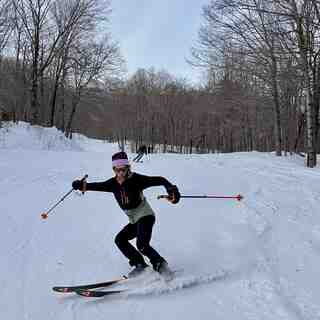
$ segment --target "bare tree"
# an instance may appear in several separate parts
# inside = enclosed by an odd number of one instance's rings
[[[73,53],[70,66],[71,72],[70,76],[74,79],[73,80],[70,85],[70,89],[73,91],[71,112],[66,127],[66,136],[70,137],[73,119],[82,94],[93,81],[99,82],[107,73],[114,74],[120,70],[122,60],[120,54],[117,44],[111,42],[108,36],[106,36],[99,42],[88,41],[87,43],[80,43]]]
[[[103,8],[98,0],[55,0],[13,0],[16,15],[21,21],[30,46],[32,58],[31,79],[31,122],[35,123],[39,122],[39,99],[38,95],[39,87],[39,80],[43,75],[52,62],[54,58],[63,48],[62,39],[67,39],[73,28],[77,27],[80,20],[85,16],[86,20],[88,26],[93,23],[93,19],[88,19],[91,15],[100,10],[104,12]],[[59,25],[56,24],[54,18],[59,8],[64,8],[63,16],[59,21]]]
[[[281,23],[280,18],[276,15],[272,14],[273,8],[272,2],[255,0],[243,1],[216,0],[204,7],[203,16],[206,23],[200,30],[199,35],[199,42],[198,46],[192,49],[193,60],[191,63],[201,67],[212,68],[215,64],[216,68],[221,68],[219,56],[225,60],[231,54],[233,64],[231,69],[233,74],[246,72],[263,82],[273,97],[274,113],[274,121],[276,154],[280,156],[282,147],[281,128],[281,113],[279,79],[281,60],[281,56],[284,52],[278,33],[281,28]]]
[[[93,0],[86,0],[81,3],[74,25],[65,32],[59,41],[59,49],[54,61],[52,68],[53,68],[52,74],[54,81],[54,85],[51,97],[50,108],[51,109],[49,122],[52,127],[54,124],[55,113],[58,89],[60,84],[65,85],[67,73],[68,73],[68,61],[71,57],[73,48],[77,46],[79,41],[83,39],[94,38],[97,26],[102,22],[105,22],[110,11],[109,2],[103,1],[104,2]],[[57,29],[63,31],[64,27],[68,22],[69,18],[73,13],[73,8],[68,1],[62,1],[55,4],[53,11],[53,18]]]
[[[2,54],[2,53],[7,44],[10,35],[13,28],[12,17],[12,5],[10,0],[0,0],[0,59]]]
[[[320,49],[318,38],[320,34],[319,31],[319,13],[320,5],[318,1],[301,1],[292,0],[288,1],[285,1],[285,6],[281,5],[285,13],[292,17],[292,21],[294,25],[293,31],[295,32],[299,54],[300,61],[304,78],[304,85],[306,101],[307,144],[307,167],[315,167],[317,162],[316,151],[316,144],[319,110],[319,84],[316,83],[319,81],[319,73],[320,63],[319,59]]]

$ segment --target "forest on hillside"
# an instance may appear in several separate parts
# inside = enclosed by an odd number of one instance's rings
[[[125,71],[125,60],[121,54],[121,48],[107,27],[112,22],[108,19],[113,5],[107,0],[0,0],[0,119],[17,121],[22,120],[34,125],[55,126],[72,139],[72,132],[80,132],[90,136],[117,142],[122,145],[129,140],[136,149],[143,143],[163,152],[194,153],[248,151],[276,151],[277,155],[296,153],[307,155],[306,164],[310,167],[316,166],[316,154],[320,152],[319,114],[320,72],[320,3],[315,0],[292,1],[280,0],[216,0],[210,1],[202,8],[202,23],[199,27],[198,38],[188,53],[188,62],[196,68],[202,69],[204,73],[203,82],[193,85],[187,79],[179,78],[168,70],[139,69],[129,77]]]

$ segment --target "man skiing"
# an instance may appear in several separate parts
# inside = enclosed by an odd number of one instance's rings
[[[112,165],[115,176],[103,182],[86,183],[86,181],[78,180],[73,181],[72,186],[75,190],[86,191],[95,191],[112,192],[122,210],[126,213],[129,219],[129,223],[116,235],[115,242],[119,249],[129,260],[129,264],[135,268],[129,274],[129,276],[134,276],[138,274],[148,266],[143,256],[147,257],[152,265],[154,270],[164,274],[168,269],[168,263],[150,244],[152,233],[152,229],[155,222],[155,214],[143,194],[144,189],[154,186],[164,186],[168,193],[168,200],[174,204],[178,203],[180,199],[180,194],[178,188],[163,177],[156,177],[141,175],[130,170],[130,166],[126,152],[117,152],[112,157]],[[128,242],[136,237],[136,243],[137,249]]]

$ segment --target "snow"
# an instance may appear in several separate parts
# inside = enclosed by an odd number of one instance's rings
[[[101,181],[111,176],[110,155],[117,150],[117,145],[89,139],[80,135],[68,142],[57,129],[33,127],[25,123],[0,128],[0,250],[1,254],[0,273],[0,319],[56,320],[107,319],[211,319],[234,320],[280,319],[309,320],[320,318],[320,287],[318,283],[320,272],[320,261],[319,168],[305,169],[302,158],[293,156],[278,158],[272,154],[255,152],[245,153],[198,155],[156,154],[141,163],[132,165],[135,171],[151,175],[162,175],[178,185],[182,194],[202,194],[235,195],[240,193],[246,198],[241,202],[231,200],[185,199],[175,206],[157,198],[158,194],[165,193],[162,187],[147,189],[145,193],[157,215],[152,244],[168,260],[171,267],[178,271],[174,280],[167,284],[152,272],[142,280],[131,284],[131,290],[119,297],[109,297],[102,299],[89,299],[72,295],[61,295],[52,291],[51,287],[57,285],[87,283],[112,279],[128,272],[129,268],[125,259],[114,245],[114,236],[128,221],[110,194],[89,192],[83,196],[75,192],[55,209],[46,221],[39,216],[70,190],[72,181],[88,173],[88,181]]]

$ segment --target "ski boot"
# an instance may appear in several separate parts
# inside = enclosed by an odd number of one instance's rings
[[[167,281],[169,281],[173,279],[174,272],[173,274],[172,270],[169,267],[168,263],[164,260],[162,260],[153,264],[153,269],[161,275]]]
[[[133,270],[132,270],[128,273],[128,277],[131,278],[136,277],[142,273],[148,266],[146,263],[141,263],[136,265],[135,265]]]

